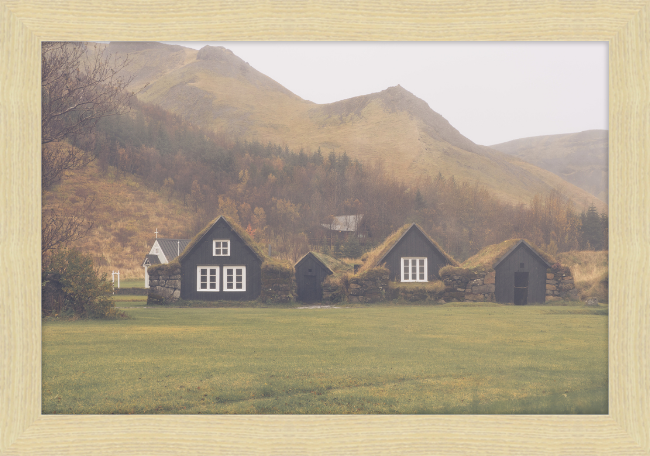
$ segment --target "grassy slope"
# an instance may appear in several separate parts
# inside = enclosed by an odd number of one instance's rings
[[[297,150],[303,148],[311,153],[319,148],[327,154],[331,149],[368,162],[381,161],[397,178],[412,179],[425,175],[434,176],[441,172],[446,176],[453,175],[461,181],[478,181],[506,201],[528,203],[533,194],[545,192],[562,183],[568,196],[581,208],[585,200],[593,199],[601,212],[606,206],[583,190],[546,171],[519,160],[512,160],[505,154],[472,144],[424,103],[403,89],[391,88],[383,92],[325,105],[318,105],[301,99],[225,51],[213,61],[192,60],[195,51],[187,51],[182,57],[186,59],[181,66],[181,52],[173,49],[166,50],[174,64],[164,62],[163,49],[152,50],[130,51],[134,64],[132,69],[138,78],[136,88],[143,83],[139,72],[145,71],[152,83],[138,96],[145,101],[155,103],[197,124],[233,136],[259,140],[262,144],[270,141]]]
[[[597,298],[599,302],[608,302],[608,251],[571,251],[557,254],[558,260],[570,267],[574,278],[576,287],[579,291],[581,300],[585,300],[591,297]]]
[[[519,139],[491,146],[496,149],[554,173],[564,179],[580,187],[606,202],[608,195],[608,132],[604,130],[592,130],[577,133],[542,136]]]
[[[168,413],[172,414],[249,413],[607,413],[607,318],[583,307],[400,307],[383,306],[370,308],[348,308],[319,310],[271,309],[130,309],[133,320],[111,321],[43,322],[43,413]]]
[[[63,201],[80,201],[80,196],[89,191],[94,194],[95,200],[92,212],[87,215],[94,223],[94,227],[89,236],[71,245],[93,256],[96,266],[103,272],[110,273],[119,269],[122,281],[128,278],[142,278],[144,274],[141,265],[145,255],[148,254],[155,238],[154,230],[158,229],[159,237],[165,238],[186,237],[189,222],[192,218],[192,211],[175,198],[169,201],[159,193],[149,188],[132,174],[115,181],[111,174],[102,177],[95,165],[91,164],[87,169],[71,172],[55,190],[47,194],[44,202],[48,204]],[[133,231],[133,235],[123,247],[115,237],[121,229]],[[65,205],[67,213],[74,213],[74,206]]]

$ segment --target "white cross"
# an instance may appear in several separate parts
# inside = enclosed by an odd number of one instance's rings
[[[157,227],[155,232],[156,236],[156,240],[157,238],[157,233],[158,235]]]

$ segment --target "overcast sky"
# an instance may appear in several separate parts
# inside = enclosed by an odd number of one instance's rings
[[[173,43],[199,49],[207,44],[226,47],[252,66],[304,99],[323,104],[380,91],[398,84],[428,103],[429,107],[443,116],[462,134],[478,144],[491,145],[524,137],[577,132],[593,129],[608,129],[608,47],[606,42],[482,43],[401,43],[397,42],[369,43],[347,42],[332,43],[312,42],[179,42]]]

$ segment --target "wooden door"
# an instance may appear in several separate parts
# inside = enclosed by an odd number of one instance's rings
[[[305,302],[314,302],[319,300],[317,279],[315,275],[304,275],[304,279],[303,282],[304,286],[302,295],[302,300]]]
[[[514,305],[527,305],[528,292],[529,272],[514,272]]]

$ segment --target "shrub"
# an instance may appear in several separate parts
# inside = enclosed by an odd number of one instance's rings
[[[81,253],[77,250],[59,250],[50,257],[43,270],[42,311],[44,316],[59,313],[68,314],[83,318],[114,318],[121,315],[115,308],[110,296],[112,289],[112,284],[108,281],[105,273],[100,276],[97,270],[93,268],[92,256]]]

